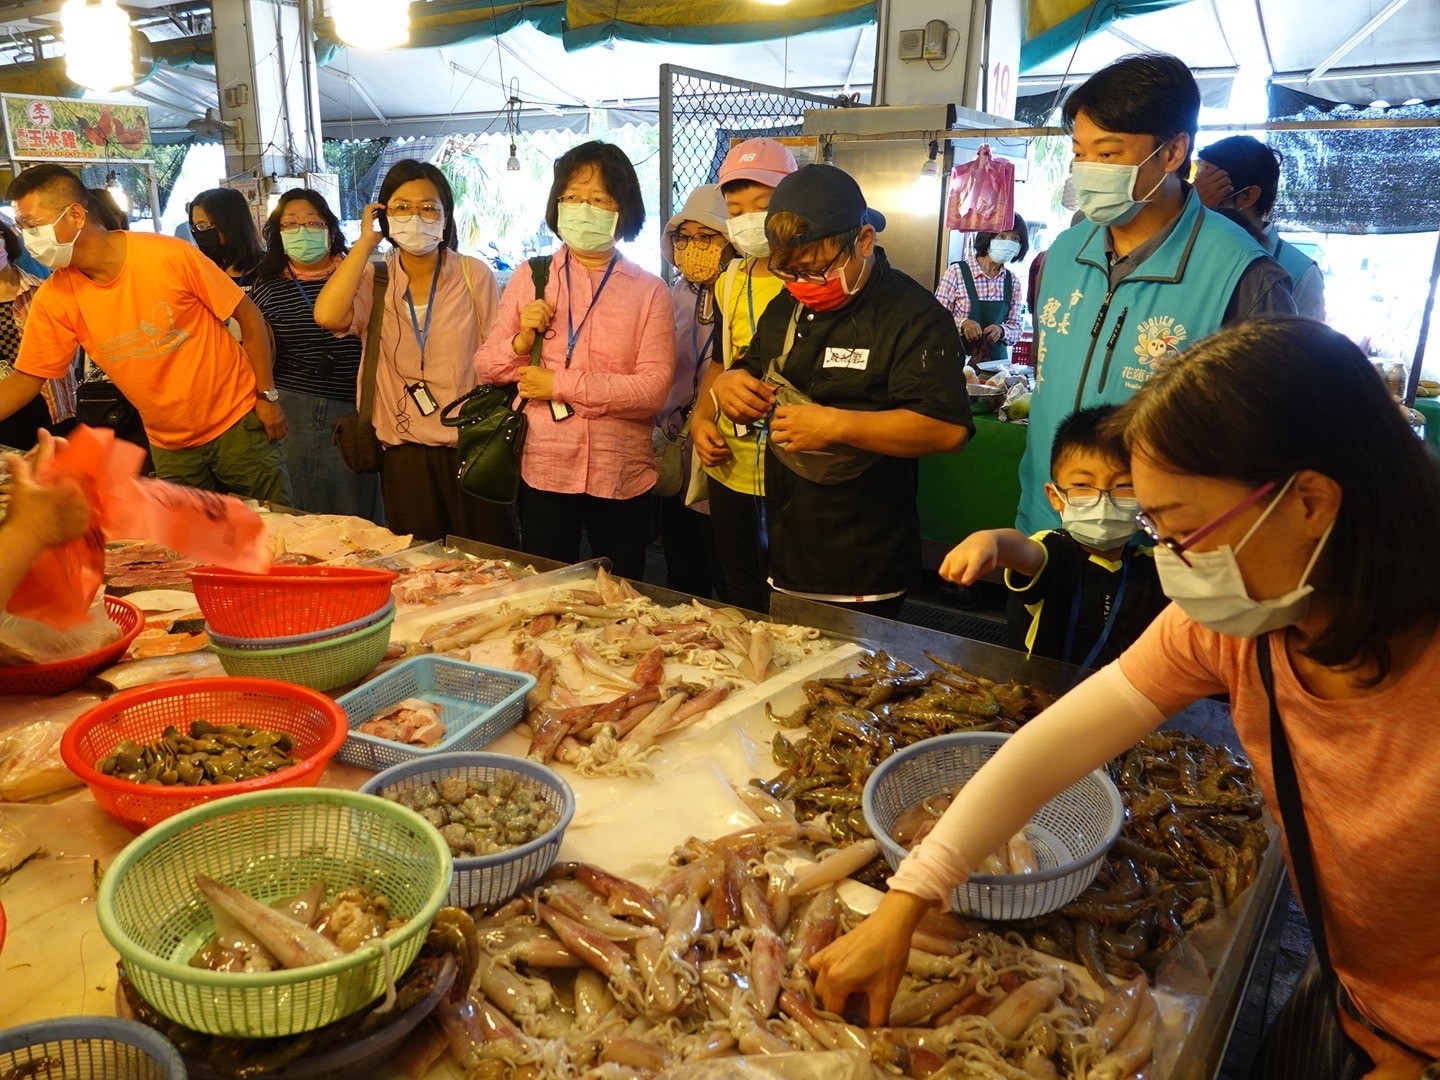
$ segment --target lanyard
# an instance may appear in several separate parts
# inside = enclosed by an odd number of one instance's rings
[[[568,336],[565,363],[567,369],[570,365],[579,335],[609,281],[619,257],[617,252],[610,261],[600,284],[595,291],[578,327],[573,323],[573,303],[570,288],[570,260],[567,254],[565,269],[567,295],[567,314]]]
[[[695,374],[692,386],[692,398],[686,409],[692,407],[697,396],[700,374],[706,361],[705,357],[711,352],[717,331],[717,323],[712,324],[702,353],[699,343],[698,331],[700,311],[704,298],[704,292],[697,292],[694,313],[691,323],[692,349],[696,361]]]
[[[1090,668],[1104,647],[1111,633],[1125,596],[1131,559],[1122,554],[1122,560],[1119,585],[1111,604],[1111,609],[1100,634],[1091,650],[1079,666],[1083,668]],[[1081,607],[1083,587],[1077,587],[1072,602],[1063,655],[1064,662],[1072,662],[1073,648]]]
[[[748,317],[752,342],[757,330],[757,325],[753,301],[753,269],[756,261],[752,259],[746,264],[746,295],[748,310]]]
[[[405,297],[409,310],[412,326],[420,352],[420,370],[423,379],[426,347],[435,305],[436,288],[443,264],[442,259],[438,259],[431,280],[424,327],[420,326],[411,291],[407,282]]]

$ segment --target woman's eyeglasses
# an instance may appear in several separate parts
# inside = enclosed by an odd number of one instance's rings
[[[1144,511],[1137,514],[1137,521],[1142,532],[1161,546],[1171,551],[1188,567],[1192,565],[1185,554],[1187,550],[1232,520],[1247,508],[1254,505],[1275,489],[1277,482],[1271,481],[1263,485],[1239,502],[1209,522],[1180,539],[1162,536],[1153,520]]]
[[[191,222],[191,228],[193,232],[208,232],[217,228],[213,222],[208,221],[206,222]]]
[[[672,245],[676,251],[685,250],[688,246],[707,247],[723,243],[726,239],[717,233],[711,233],[693,236],[676,233],[671,236]]]
[[[407,222],[418,213],[422,221],[433,224],[441,220],[444,215],[444,207],[436,204],[426,204],[414,205],[406,203],[399,203],[386,206],[386,211],[390,220],[399,223]]]
[[[301,229],[311,229],[324,230],[328,228],[325,223],[317,220],[318,221],[296,222],[282,223],[279,227],[282,232],[289,233],[293,233]]]
[[[1139,503],[1132,485],[1121,485],[1106,490],[1087,485],[1078,485],[1066,488],[1057,485],[1056,489],[1062,494],[1066,503],[1077,509],[1087,509],[1097,506],[1103,496],[1118,510],[1125,511],[1139,510]]]
[[[594,195],[584,196],[576,194],[565,194],[558,199],[559,203],[570,206],[586,205],[609,212],[618,212],[619,204],[612,198],[602,195]]]

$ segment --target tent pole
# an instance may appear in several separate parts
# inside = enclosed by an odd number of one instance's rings
[[[1432,265],[1427,298],[1423,311],[1416,348],[1411,366],[1405,398],[1405,404],[1413,406],[1421,373],[1422,363],[1426,350],[1432,316],[1436,298],[1437,282],[1440,278],[1440,233],[1437,233],[1436,250]]]

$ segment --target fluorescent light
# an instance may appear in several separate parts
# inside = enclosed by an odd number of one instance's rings
[[[333,0],[333,14],[337,35],[347,44],[359,49],[383,49],[402,46],[409,42],[409,0]]]
[[[66,75],[72,82],[90,89],[105,92],[133,86],[135,82],[133,45],[128,15],[112,0],[101,0],[93,5],[86,0],[68,0],[61,9],[61,21],[66,57]]]

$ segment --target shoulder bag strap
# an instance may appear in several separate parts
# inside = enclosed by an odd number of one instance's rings
[[[539,255],[531,258],[529,264],[535,291],[535,299],[540,300],[545,299],[545,291],[553,256],[549,255]],[[544,335],[537,333],[531,351],[531,366],[539,366],[541,362],[541,356]]]
[[[375,391],[376,375],[389,280],[388,267],[383,263],[378,263],[374,265],[373,292],[372,302],[365,340],[361,385],[361,398],[358,412],[360,421],[367,424],[371,421]]]

